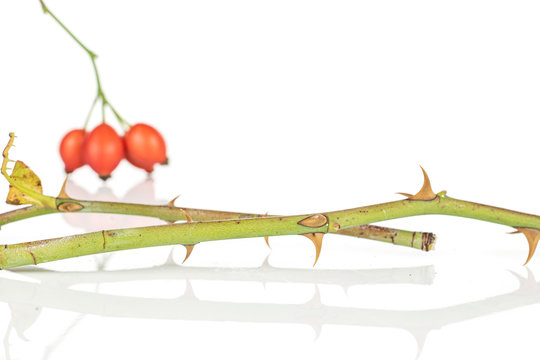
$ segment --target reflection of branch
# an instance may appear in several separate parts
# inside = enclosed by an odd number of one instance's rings
[[[81,321],[86,315],[87,314],[79,314],[76,319],[72,321],[70,325],[65,329],[63,333],[59,336],[57,338],[53,343],[47,345],[44,351],[42,359],[45,360],[50,358],[54,351],[65,339],[66,335],[74,329]]]
[[[17,280],[0,279],[0,287],[4,290],[0,295],[0,301],[10,302],[29,303],[52,308],[105,316],[143,318],[218,321],[230,321],[276,323],[299,323],[298,319],[314,319],[317,323],[326,324],[371,326],[409,329],[411,326],[423,328],[435,328],[475,318],[540,302],[539,284],[534,282],[535,291],[524,291],[522,287],[513,292],[467,303],[436,309],[403,311],[337,307],[310,302],[309,305],[285,304],[235,303],[201,300],[196,298],[154,299],[91,293],[90,292],[65,289]]]
[[[60,286],[66,288],[75,284],[149,280],[207,280],[240,281],[281,282],[341,285],[345,287],[364,284],[414,284],[427,285],[432,284],[435,272],[433,266],[429,266],[402,268],[352,270],[323,269],[297,269],[272,267],[265,262],[260,268],[217,268],[191,267],[166,264],[157,267],[125,270],[118,270],[102,272],[60,272],[31,268],[21,268],[14,272],[39,281],[44,285]]]
[[[187,291],[182,297],[174,299],[153,299],[124,296],[100,294],[67,289],[64,285],[74,285],[74,281],[63,282],[63,288],[53,285],[54,276],[58,275],[60,280],[65,276],[60,273],[43,273],[28,271],[18,271],[18,275],[27,275],[35,279],[38,278],[44,282],[39,284],[16,280],[0,279],[0,288],[4,290],[0,295],[0,301],[35,304],[40,306],[102,316],[156,319],[168,319],[206,321],[224,321],[295,324],[307,324],[316,329],[326,324],[391,328],[403,329],[414,335],[420,347],[424,337],[432,330],[448,325],[496,313],[540,303],[540,285],[530,272],[527,279],[518,276],[521,285],[516,291],[472,302],[429,310],[384,310],[364,308],[354,308],[323,305],[317,297],[304,304],[278,304],[238,303],[197,299],[192,293]],[[93,281],[106,282],[133,281],[138,271],[114,271],[109,278],[109,272],[100,272],[100,279],[94,275],[87,278],[81,277],[81,282]],[[166,266],[157,273],[163,278],[173,278],[174,273],[178,274],[188,268],[179,268],[177,272]],[[317,271],[310,271],[312,277],[309,283],[318,283]],[[410,268],[392,270],[402,273],[399,277],[410,273]],[[198,269],[200,271],[215,274],[213,270]],[[77,277],[69,272],[64,279]],[[363,270],[353,270],[350,272],[361,274]],[[141,269],[140,274],[152,273]],[[244,279],[243,275],[234,279]],[[140,278],[137,280],[147,280],[150,278]],[[188,278],[188,288],[192,284]],[[344,273],[348,270],[335,270]],[[386,268],[383,273],[390,274]],[[287,270],[293,274],[296,270]],[[374,278],[383,278],[375,274]],[[380,282],[376,279],[371,284]]]
[[[13,319],[10,321],[7,328],[3,339],[5,356],[6,360],[11,360],[11,358],[9,350],[10,346],[9,345],[9,339],[11,332],[12,327],[12,323]]]

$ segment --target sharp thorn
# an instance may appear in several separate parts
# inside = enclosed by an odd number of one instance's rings
[[[182,208],[179,209],[183,212],[183,213],[185,217],[187,222],[189,223],[193,222],[193,221],[189,214]]]
[[[181,208],[180,209],[183,213],[185,217],[187,222],[193,222],[192,218],[189,215],[185,210],[186,209]],[[171,207],[175,207],[175,201],[181,196],[179,195],[175,197],[170,201],[169,201],[168,205]]]
[[[269,238],[268,236],[264,236],[264,239],[269,249],[270,248],[271,250],[271,246],[269,244]],[[264,218],[268,217],[268,212],[267,212],[261,217]]]
[[[57,197],[59,198],[70,199],[72,198],[67,194],[66,190],[66,186],[69,176],[68,174],[67,176],[66,176],[60,191]]]
[[[324,233],[310,233],[306,234],[302,234],[311,240],[315,246],[316,252],[315,260],[313,266],[315,266],[317,262],[320,255]]]
[[[540,229],[530,228],[518,227],[515,229],[519,232],[524,234],[527,240],[529,247],[528,257],[523,265],[527,265],[527,264],[530,260],[534,254],[540,239]]]
[[[174,204],[176,200],[181,196],[179,195],[178,195],[175,197],[170,201],[169,201],[168,205],[171,207],[172,207],[176,206]]]
[[[413,196],[413,195],[408,193],[398,192],[396,194],[402,195],[408,198],[414,197]]]
[[[185,262],[190,256],[193,250],[195,245],[184,245],[184,246],[186,249],[186,255],[182,263],[183,265]]]
[[[404,193],[397,193],[405,196],[410,200],[422,200],[427,201],[435,199],[438,196],[433,192],[429,178],[426,172],[423,168],[424,167],[420,166],[421,169],[423,174],[424,180],[423,184],[420,190],[417,194],[413,195],[408,194]]]

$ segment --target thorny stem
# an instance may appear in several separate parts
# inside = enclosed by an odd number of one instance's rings
[[[235,213],[238,219],[216,220],[224,217],[231,217],[231,213],[210,212],[203,210],[177,208],[172,205],[152,207],[153,215],[162,219],[171,220],[170,213],[180,209],[188,223],[126,229],[106,230],[90,233],[11,245],[0,246],[0,269],[40,263],[80,256],[128,249],[177,244],[192,246],[201,242],[227,239],[290,235],[304,235],[312,240],[317,250],[316,261],[320,252],[323,235],[328,233],[361,234],[363,226],[375,222],[413,216],[431,214],[449,215],[469,218],[501,224],[513,227],[526,236],[529,244],[529,261],[540,239],[540,216],[532,215],[448,197],[445,191],[434,194],[427,176],[424,170],[424,184],[416,196],[406,194],[408,199],[338,211],[289,216],[265,216],[249,214],[250,218],[242,218],[247,214]],[[6,173],[6,167],[8,151],[13,142],[14,135],[10,133],[10,140],[3,154],[2,173],[11,184],[29,198],[28,202],[38,206],[37,212],[45,213],[58,211],[85,212],[90,208],[97,212],[142,214],[149,209],[148,205],[131,204],[129,210],[122,203],[89,202],[71,199],[62,190],[58,198],[38,194],[24,186],[26,178],[14,178]],[[430,251],[434,239],[423,236],[419,237],[414,234],[408,239],[392,239],[394,243],[409,242],[409,246]],[[217,219],[209,221],[189,222],[190,218],[199,218],[197,211],[204,212],[207,220],[214,215]],[[26,215],[19,214],[11,219],[21,218]],[[20,210],[30,212],[33,207]],[[157,216],[158,210],[163,212]]]
[[[412,216],[428,214],[438,214],[465,217],[512,226],[540,229],[540,217],[508,210],[451,198],[443,195],[438,195],[435,199],[428,201],[408,199],[339,211],[303,215],[196,222],[128,229],[107,230],[84,234],[4,246],[0,248],[0,267],[5,268],[41,263],[85,255],[121,250],[174,244],[191,245],[206,241],[241,238],[318,233],[335,233],[339,230],[363,225],[374,222]],[[412,246],[422,248],[430,245],[422,243],[424,239],[411,239]]]
[[[5,168],[9,158],[9,150],[13,145],[15,137],[14,133],[10,133],[10,139],[3,152],[2,173],[11,185],[28,195],[25,199],[35,205],[0,214],[0,226],[13,222],[36,216],[58,212],[75,212],[121,214],[154,217],[170,223],[180,220],[194,221],[200,221],[264,217],[268,215],[196,209],[179,208],[174,205],[176,197],[167,205],[161,206],[127,203],[90,201],[79,200],[71,198],[65,191],[67,178],[63,185],[59,195],[55,197],[47,196],[28,189],[19,179],[9,175]],[[345,235],[364,238],[414,247],[410,239],[421,238],[430,239],[431,243],[435,241],[435,235],[431,233],[415,232],[367,225],[355,227],[337,233]],[[40,183],[39,177],[32,173],[36,180]],[[12,203],[10,199],[8,194],[8,203]]]
[[[96,62],[97,54],[92,51],[81,42],[49,9],[45,4],[43,0],[39,0],[45,14],[49,14],[66,32],[88,55],[91,61],[95,76],[97,88],[97,94],[95,99],[93,102],[85,122],[83,129],[87,127],[92,111],[96,104],[98,99],[101,100],[102,110],[102,122],[105,123],[105,108],[109,107],[122,127],[125,129],[131,126],[125,119],[121,117],[114,107],[110,103],[103,90],[101,80]]]
[[[99,213],[131,215],[154,217],[170,223],[187,220],[186,214],[194,221],[206,221],[255,218],[261,218],[268,215],[189,208],[182,208],[170,205],[153,205],[126,203],[90,201],[71,199],[57,199],[58,207],[66,203],[81,205],[82,209],[77,211],[83,213]],[[336,231],[340,235],[345,235],[408,246],[420,243],[416,240],[428,237],[434,240],[436,235],[430,233],[409,231],[370,225],[363,225]],[[62,212],[58,209],[50,209],[32,205],[0,214],[0,227],[7,224],[18,221],[38,216]],[[411,242],[414,237],[415,241]]]

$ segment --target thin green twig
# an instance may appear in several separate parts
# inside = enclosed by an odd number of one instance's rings
[[[43,0],[39,0],[43,9],[44,13],[50,15],[55,21],[88,55],[91,61],[95,77],[97,88],[97,93],[96,98],[92,104],[88,115],[84,124],[84,130],[87,127],[90,117],[98,99],[101,99],[102,109],[101,113],[102,115],[102,122],[105,122],[105,108],[108,106],[112,111],[121,126],[125,129],[131,126],[113,107],[106,96],[102,86],[102,83],[96,62],[97,54],[92,51],[79,40],[67,27],[67,26],[56,17],[45,4]]]

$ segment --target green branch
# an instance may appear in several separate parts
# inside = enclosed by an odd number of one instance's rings
[[[57,204],[75,204],[83,207],[75,212],[88,213],[100,213],[143,216],[157,218],[171,223],[187,220],[186,215],[193,221],[238,220],[250,218],[262,218],[268,215],[199,209],[195,208],[184,208],[168,205],[153,205],[126,203],[90,201],[71,199],[57,199]],[[435,242],[435,235],[431,233],[410,231],[370,225],[363,225],[339,230],[335,234],[356,237],[396,244],[405,246],[418,245],[420,238],[431,238],[430,242]],[[0,227],[10,223],[38,216],[63,212],[58,209],[43,208],[32,205],[0,214]]]
[[[201,242],[230,239],[269,236],[322,234],[335,233],[343,229],[356,227],[373,222],[425,214],[439,214],[465,217],[499,223],[521,229],[540,229],[540,217],[438,195],[434,200],[404,200],[346,210],[316,214],[289,216],[196,222],[128,229],[107,230],[85,234],[31,242],[0,247],[0,267],[6,268],[52,261],[85,255],[145,247],[179,244],[184,245],[194,245]],[[429,247],[427,239],[413,238],[411,242],[414,247],[421,248]]]
[[[338,211],[290,216],[272,216],[179,208],[174,206],[174,201],[164,206],[83,201],[69,198],[63,187],[58,197],[51,197],[41,194],[41,181],[29,168],[20,166],[16,175],[14,170],[22,163],[18,161],[11,175],[7,175],[6,168],[9,148],[13,145],[14,134],[10,134],[10,140],[3,154],[2,173],[11,184],[7,202],[20,204],[24,203],[36,205],[0,216],[5,223],[43,214],[62,211],[73,212],[99,212],[151,216],[170,221],[185,219],[188,223],[127,229],[108,230],[78,235],[11,245],[0,246],[0,268],[6,268],[52,261],[79,256],[129,249],[178,244],[186,246],[189,254],[194,246],[200,242],[240,238],[292,235],[304,235],[312,241],[316,249],[316,262],[321,250],[323,236],[328,233],[357,236],[374,235],[381,236],[384,241],[390,241],[381,229],[367,224],[393,219],[429,214],[437,214],[464,217],[511,226],[526,236],[529,246],[528,262],[532,256],[540,239],[540,217],[510,210],[447,197],[445,190],[436,194],[432,191],[429,179],[424,170],[424,183],[420,191],[414,195],[405,194],[408,199]],[[427,233],[410,233],[405,236],[390,237],[393,243],[430,251],[435,239]]]

